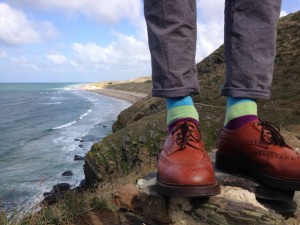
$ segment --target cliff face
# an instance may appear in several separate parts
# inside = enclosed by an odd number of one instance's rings
[[[165,110],[165,102],[161,100],[163,99],[158,98],[150,97],[150,94],[149,96],[145,98],[141,101],[137,102],[132,106],[120,113],[116,122],[115,122],[112,127],[114,133],[115,132],[124,128],[128,125],[132,123],[142,119],[145,117],[156,114]]]
[[[127,125],[127,126],[106,137],[100,142],[94,144],[86,156],[85,172],[88,184],[94,183],[96,181],[112,181],[117,178],[136,170],[138,171],[142,168],[152,170],[156,163],[156,153],[162,144],[166,133],[165,129],[166,125],[165,120],[165,116],[163,112],[151,115]]]
[[[113,126],[113,133],[105,138],[100,142],[93,145],[86,157],[85,173],[88,183],[100,181],[109,181],[132,172],[146,168],[150,170],[155,168],[157,153],[162,145],[166,136],[165,107],[165,102],[161,99],[149,97],[136,103],[121,113]],[[300,11],[280,19],[278,28],[277,55],[275,60],[273,86],[272,87],[272,97],[270,101],[259,101],[259,114],[262,119],[267,119],[276,123],[283,127],[289,135],[288,139],[292,140],[296,147],[299,141],[300,123],[300,20]],[[225,98],[219,95],[221,87],[225,78],[225,61],[224,57],[223,46],[222,46],[209,56],[197,64],[199,81],[200,81],[201,95],[193,97],[200,115],[200,124],[203,137],[206,143],[207,150],[213,149],[220,125],[222,126],[225,109]]]

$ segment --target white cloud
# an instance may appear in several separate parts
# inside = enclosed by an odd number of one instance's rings
[[[197,28],[197,45],[196,58],[196,62],[198,62],[202,59],[210,54],[221,45],[224,41],[224,0],[209,0],[211,1],[203,0],[197,0],[198,15]]]
[[[117,49],[121,50],[121,57],[122,61],[124,64],[133,65],[133,64],[138,66],[141,63],[146,63],[150,62],[150,55],[148,47],[148,44],[146,40],[140,40],[132,36],[125,35],[120,33],[117,34],[118,38],[114,45],[113,45],[115,49]]]
[[[285,11],[281,11],[280,13],[280,17],[284,17],[285,16],[289,14]]]
[[[118,51],[114,49],[112,45],[109,45],[105,47],[103,47],[94,43],[81,44],[79,43],[74,43],[73,46],[73,50],[74,50],[79,63],[90,64],[108,63],[108,64],[112,63],[116,63],[119,59],[119,53]]]
[[[64,74],[72,72],[74,74],[81,74],[86,77],[91,76],[97,77],[95,80],[107,79],[108,74],[110,80],[121,79],[126,79],[150,74],[150,57],[146,39],[141,38],[141,39],[115,32],[115,40],[106,45],[101,45],[97,43],[72,43],[71,53],[70,51],[67,58],[62,52],[56,51],[52,51],[45,56],[48,62],[43,62],[43,68],[55,74],[63,73]],[[50,62],[56,64],[54,65],[49,63]]]
[[[6,51],[2,50],[0,50],[0,59],[3,59],[7,57],[7,55]]]
[[[51,53],[46,55],[46,58],[52,62],[58,65],[60,65],[64,64],[68,61],[66,57],[61,54],[57,52],[53,53]]]
[[[34,63],[33,63],[24,56],[16,56],[18,57],[14,57],[10,58],[10,60],[11,64],[15,67],[20,67],[33,70],[37,70],[40,68]]]
[[[18,64],[26,64],[28,61],[26,57],[22,56],[18,56],[17,57],[13,57],[9,60],[13,63]]]
[[[8,4],[4,3],[0,3],[0,44],[9,45],[19,45],[39,42],[46,38],[50,37],[56,34],[54,27],[48,22],[37,22],[28,18],[25,13],[19,10],[13,8]]]
[[[150,58],[147,43],[136,38],[132,36],[127,36],[123,34],[117,33],[117,39],[106,46],[97,45],[96,43],[89,43],[85,44],[75,43],[73,44],[73,48],[75,55],[77,59],[77,63],[100,65],[117,65],[138,66],[145,63],[150,63]]]
[[[136,68],[137,72],[141,66],[145,68],[151,64],[149,51],[148,47],[146,30],[144,20],[142,17],[138,31],[139,36],[136,37],[119,33],[116,33],[116,40],[105,46],[94,43],[73,43],[73,50],[75,54],[75,60],[78,64],[96,68],[110,68],[114,69],[119,68],[120,70],[124,68]],[[211,53],[223,43],[224,17],[224,0],[218,0],[208,1],[202,0],[198,0],[198,13],[203,15],[198,21],[197,26],[198,30],[197,41],[197,50],[196,61],[198,62]],[[143,70],[146,71],[148,76],[150,73],[149,68]]]
[[[214,21],[221,22],[222,22],[224,17],[224,5],[225,1],[223,0],[208,0],[210,1],[204,0],[197,0],[197,7],[200,11],[200,15],[197,16],[201,16],[203,15],[206,19],[206,21],[211,21],[216,22]]]
[[[102,46],[95,43],[86,43],[88,44],[77,43],[73,44],[73,49],[75,53],[77,64],[89,64],[97,67],[102,66],[112,66],[119,67],[123,65],[134,67],[138,67],[142,64],[150,65],[151,63],[147,40],[147,36],[145,26],[141,26],[138,32],[139,34],[139,39],[133,36],[117,33],[117,39],[106,46]],[[220,7],[214,7],[217,1],[221,2],[221,0],[216,0],[210,5],[210,10],[216,9],[215,13],[207,13],[207,18],[203,21],[198,21],[197,26],[198,31],[197,40],[197,47],[196,63],[211,53],[223,43],[224,17],[223,15],[224,7],[222,3]],[[200,11],[206,11],[200,7],[199,7]],[[206,3],[202,6],[209,6],[209,4]]]
[[[224,30],[223,25],[217,23],[213,23],[209,24],[198,23],[197,26],[198,31],[197,42],[196,61],[198,62],[202,59],[210,54],[220,46],[223,42],[223,34]]]
[[[49,1],[41,0],[25,0],[19,1],[17,0],[13,0],[14,3],[20,5],[25,6],[29,6],[38,8],[46,10],[56,9],[60,10],[67,15],[77,15],[79,14],[84,15],[91,19],[104,23],[115,23],[125,18],[129,19],[133,24],[139,24],[141,16],[142,9],[142,5],[141,0],[74,0],[70,1],[54,0]]]

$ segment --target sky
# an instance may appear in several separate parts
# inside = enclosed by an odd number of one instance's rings
[[[0,82],[88,82],[105,81],[126,80],[138,77],[151,75],[151,65],[147,39],[146,25],[144,20],[142,0],[74,0],[70,1],[56,0],[0,0]],[[224,0],[197,0],[197,49],[195,62],[198,62],[219,47],[223,42]],[[281,16],[300,10],[300,0],[282,0]]]

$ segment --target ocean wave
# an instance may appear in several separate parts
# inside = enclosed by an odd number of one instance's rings
[[[48,105],[57,105],[63,103],[61,102],[51,102],[49,103],[43,103],[41,104]]]
[[[86,112],[85,113],[81,115],[79,119],[81,120],[86,116],[92,111],[92,109],[88,109],[90,110],[86,110],[88,111]]]
[[[72,125],[76,123],[76,121],[72,121],[72,122],[67,123],[63,125],[53,128],[52,129],[54,130],[61,129],[72,126]]]
[[[69,91],[70,90],[82,90],[82,84],[71,84],[73,85],[69,85],[63,88],[63,90]]]

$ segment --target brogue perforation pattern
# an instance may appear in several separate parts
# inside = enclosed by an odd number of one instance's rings
[[[300,159],[300,157],[299,156],[295,158],[293,157],[291,157],[283,156],[274,152],[266,151],[253,151],[253,154],[257,155],[261,155],[269,157],[277,158],[283,160],[291,160]]]
[[[160,156],[160,159],[161,163],[162,163],[170,167],[182,166],[186,166],[199,165],[203,164],[209,161],[209,159],[210,158],[206,157],[200,162],[196,162],[191,160],[185,160],[180,163],[176,164],[177,163],[173,163],[164,157],[162,156]]]

